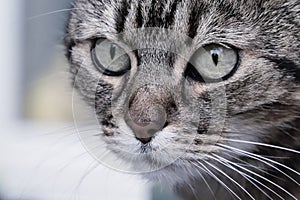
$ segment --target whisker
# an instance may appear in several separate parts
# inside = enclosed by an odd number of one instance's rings
[[[258,189],[265,195],[270,199],[272,199],[268,194],[254,183],[252,182],[254,181],[261,185],[273,193],[281,199],[284,200],[284,198],[282,197],[270,188],[264,184],[247,174],[241,171],[240,171],[236,168],[231,165],[227,162],[228,160],[222,157],[215,154],[212,154],[216,157],[218,157],[224,159],[222,162],[221,160],[213,157],[211,158],[213,159],[227,167],[235,171],[240,174],[253,185]],[[252,179],[253,181],[249,180]]]
[[[60,173],[65,169],[73,162],[78,159],[84,156],[91,156],[89,152],[87,151],[84,152],[72,158],[72,160],[68,162],[63,166],[59,169],[58,173]],[[102,146],[97,146],[95,147],[94,147],[90,150],[94,150],[101,147]],[[107,150],[102,154],[108,154],[109,152],[109,150]]]
[[[188,183],[190,184],[187,184],[189,188],[190,188],[192,192],[194,197],[197,197],[197,195],[194,188],[192,184]]]
[[[74,192],[74,196],[76,193],[76,191],[77,193],[80,187],[83,182],[87,177],[89,175],[98,167],[99,167],[100,164],[96,161],[93,161],[88,168],[84,174],[80,179],[78,184],[77,184],[73,190]],[[97,162],[96,163],[96,164],[93,163]]]
[[[237,199],[242,200],[234,191],[230,188],[221,180],[203,164],[200,162],[196,160],[196,162],[202,166],[203,170],[205,169],[205,171],[211,175],[214,179],[222,185],[223,185],[223,186],[226,190],[230,192],[230,194],[234,195]],[[200,167],[197,164],[193,163],[191,163],[197,167]]]
[[[73,132],[70,134],[73,134],[75,129],[74,125],[68,125],[70,126],[61,127],[63,128],[58,128],[55,130],[53,130],[39,134],[34,135],[34,138],[38,137],[47,136],[57,135],[66,134],[70,135],[69,131],[70,132]]]
[[[278,178],[280,177],[275,176],[275,175],[270,173],[265,170],[264,170],[261,168],[257,167],[254,165],[248,163],[242,160],[235,157],[234,157],[228,153],[224,153],[225,155],[229,155],[228,156],[238,160],[243,163],[247,163],[248,166],[253,168],[263,173],[273,177],[276,178],[280,179]],[[259,161],[264,163],[278,171],[282,173],[288,177],[290,177],[293,181],[293,178],[292,178],[273,165],[265,161],[262,161],[255,157],[250,156],[246,156],[248,157],[256,160],[260,160]],[[238,153],[234,152],[232,152],[236,154]]]
[[[40,14],[26,18],[29,20],[33,20],[38,18],[47,16],[60,13],[64,12],[68,12],[74,10],[90,11],[94,11],[92,9],[88,9],[74,8],[63,8],[63,9],[52,11]]]
[[[205,163],[209,165],[222,174],[235,184],[245,192],[251,199],[255,200],[255,198],[242,186],[236,181],[231,177],[223,171],[214,165],[204,160]]]
[[[300,154],[300,151],[299,151],[292,149],[284,147],[274,145],[263,143],[256,142],[250,141],[241,140],[231,139],[223,139],[225,140],[233,142],[243,143],[257,145],[257,146],[261,146],[273,148],[287,151],[292,152],[298,154]]]
[[[254,169],[262,172],[269,175],[273,175],[272,174],[266,171],[266,169],[265,171],[263,167],[259,167],[249,163],[249,162],[243,160],[233,155],[232,155],[229,153],[224,152],[223,154],[226,155],[231,158],[240,162],[241,165],[248,166],[249,168],[253,168]]]
[[[59,148],[58,150],[50,151],[50,150],[54,148],[56,144],[57,145],[60,140],[67,136],[64,136],[60,138],[56,141],[48,145],[48,147],[45,152],[45,154],[42,154],[42,159],[36,164],[35,169],[35,170],[39,170],[43,165],[45,163],[51,159],[58,154],[55,152],[59,151],[60,153],[61,149]],[[76,140],[72,141],[71,143],[67,143],[68,148],[73,147],[73,145],[79,142],[80,142],[77,137]]]
[[[215,194],[214,193],[211,187],[205,178],[200,171],[200,170],[206,173],[207,173],[202,167],[198,166],[197,165],[197,169],[196,171],[204,182],[207,187],[212,195],[214,199],[215,200],[216,200]],[[189,168],[186,169],[191,172],[189,173],[192,174],[194,173],[192,172],[190,171]],[[194,164],[190,162],[190,164],[191,164],[195,165]]]
[[[266,158],[262,156],[252,153],[242,150],[233,147],[227,146],[229,145],[217,144],[224,148],[228,148],[236,151],[241,152],[247,155],[252,156],[251,158],[253,158],[270,166],[277,170],[286,176],[298,185],[300,185],[298,182],[288,175],[281,170],[274,166],[269,164],[268,162],[262,161],[265,160],[271,162],[289,170],[300,176],[300,173],[293,169],[283,164],[268,158]],[[259,158],[261,159],[256,159]],[[262,158],[263,160],[261,160]]]
[[[212,195],[215,200],[216,200],[215,194],[214,193],[211,187],[205,178],[200,171],[197,170],[197,172],[204,182],[205,184],[208,188]],[[199,169],[207,173],[204,169],[199,166],[199,167],[196,168]]]
[[[227,160],[227,162],[240,168],[264,180],[275,186],[283,191],[294,199],[297,200],[297,198],[285,189],[279,185],[266,178],[261,175],[254,172],[248,169],[237,164]],[[243,153],[242,155],[244,155]]]

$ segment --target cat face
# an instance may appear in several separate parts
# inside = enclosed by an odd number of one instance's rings
[[[94,109],[99,123],[98,136],[93,138],[95,142],[105,141],[109,150],[129,163],[133,164],[135,172],[149,172],[177,168],[188,171],[201,168],[212,168],[206,162],[219,166],[220,159],[230,160],[247,157],[249,163],[259,162],[243,152],[258,153],[263,149],[265,155],[276,156],[272,149],[263,148],[262,144],[273,144],[293,149],[299,148],[299,136],[297,128],[299,120],[299,15],[299,6],[297,1],[218,1],[205,0],[201,1],[186,0],[150,1],[116,1],[76,0],[67,30],[66,43],[71,64],[71,70],[74,77],[74,85]],[[286,136],[288,126],[290,136]]]

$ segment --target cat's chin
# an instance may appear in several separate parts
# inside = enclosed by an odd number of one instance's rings
[[[121,169],[121,171],[126,171],[134,173],[151,173],[162,170],[167,167],[171,165],[179,158],[174,154],[168,154],[165,152],[156,150],[149,145],[141,145],[140,147],[131,152],[127,151],[125,151],[122,148],[110,147],[108,149],[121,160],[130,165],[130,169],[124,170]]]
[[[170,189],[174,189],[175,186],[188,183],[192,179],[198,176],[202,176],[203,175],[199,175],[199,171],[193,166],[191,165],[189,161],[179,159],[161,168],[150,172],[145,173],[141,174],[148,180],[149,180],[154,183],[159,183],[163,186],[165,187],[169,187]],[[194,172],[194,177],[190,177],[192,172]]]

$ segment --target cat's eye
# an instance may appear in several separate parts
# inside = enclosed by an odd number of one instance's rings
[[[186,70],[185,75],[190,77],[195,80],[200,80],[204,82],[216,82],[220,81],[225,80],[231,76],[236,69],[238,61],[238,54],[237,50],[232,48],[228,46],[216,44],[211,44],[200,48],[194,53],[190,60]]]
[[[98,39],[95,43],[93,47],[91,52],[92,54],[92,59],[96,67],[99,71],[105,75],[112,76],[119,76],[125,74],[131,67],[130,59],[128,55],[123,48],[107,39]]]

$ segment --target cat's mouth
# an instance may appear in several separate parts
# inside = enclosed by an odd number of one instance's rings
[[[105,158],[101,158],[103,162],[112,165],[114,168],[123,169],[123,163],[126,163],[133,168],[128,169],[135,172],[152,172],[175,164],[179,162],[193,161],[200,158],[207,158],[206,154],[219,152],[219,149],[214,145],[219,137],[215,135],[209,136],[199,130],[198,131],[196,126],[183,129],[182,127],[188,126],[185,124],[178,124],[170,123],[169,126],[160,131],[152,137],[151,142],[144,143],[136,138],[129,126],[128,127],[125,122],[117,125],[111,126],[107,124],[102,126],[103,134],[101,135],[105,138],[102,138],[107,148],[113,155],[117,157],[118,162],[121,162],[120,166],[116,167],[114,163],[110,164]],[[203,134],[199,134],[200,131]]]
[[[133,135],[135,134],[130,134],[132,135],[131,139],[132,140],[137,144],[137,149],[136,147],[135,153],[142,154],[147,154],[153,152],[157,150],[157,148],[155,148],[152,142],[154,139],[155,141],[155,136],[153,136],[149,142],[144,142],[134,136]],[[104,136],[111,140],[117,137],[119,136],[117,135],[123,135],[121,134],[130,135],[127,133],[123,133],[123,132],[119,130],[118,126],[114,125],[102,125],[102,129],[103,133]],[[106,124],[108,124],[107,122]]]

